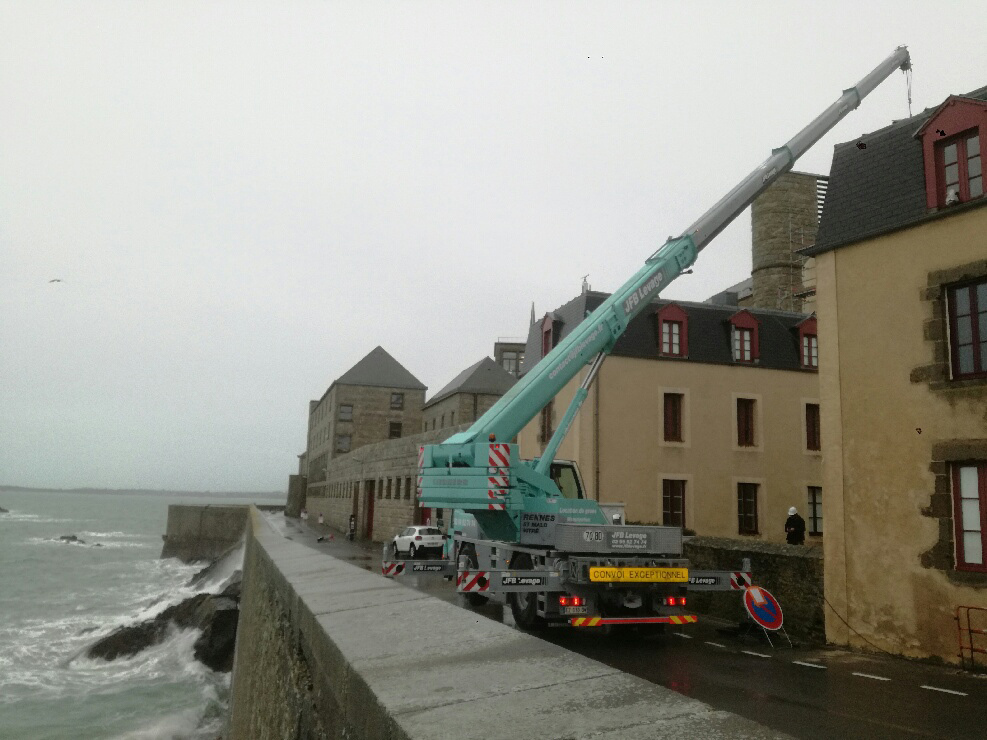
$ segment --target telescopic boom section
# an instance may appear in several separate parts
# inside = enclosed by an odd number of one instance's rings
[[[772,155],[695,222],[680,236],[669,240],[622,286],[584,320],[467,430],[451,437],[440,445],[430,445],[423,449],[424,468],[481,467],[487,465],[485,449],[490,442],[508,443],[588,363],[601,353],[608,354],[631,320],[652,303],[662,289],[695,262],[699,251],[728,225],[783,173],[791,169],[797,159],[861,102],[878,85],[897,69],[910,69],[910,59],[906,47],[902,46],[851,88],[783,146],[773,151]],[[464,507],[466,499],[453,494],[454,483],[437,490],[426,483],[421,496],[423,505]],[[512,468],[517,451],[511,450]]]
[[[654,254],[637,273],[591,314],[516,384],[468,430],[449,439],[448,443],[486,442],[492,434],[499,441],[510,441],[597,353],[609,351],[626,328],[628,322],[658,296],[659,291],[691,265],[699,251],[741,213],[782,174],[792,168],[796,160],[852,110],[859,106],[862,99],[897,69],[907,70],[910,64],[907,48],[902,46],[854,86],[844,91],[840,98],[782,147],[773,151],[771,156],[685,231],[681,237],[669,241]]]

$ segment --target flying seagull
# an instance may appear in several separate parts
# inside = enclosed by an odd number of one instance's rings
[[[55,283],[57,282],[60,283],[64,281],[61,279],[52,279],[47,282],[51,283]]]

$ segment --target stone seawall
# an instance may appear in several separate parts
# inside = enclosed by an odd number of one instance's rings
[[[248,505],[206,505],[169,505],[167,526],[161,558],[175,557],[185,562],[216,559],[236,544],[243,538],[248,518]]]
[[[823,555],[821,547],[797,546],[753,540],[737,540],[707,537],[695,537],[685,543],[685,554],[695,570],[739,570],[743,559],[750,557],[754,584],[765,587],[778,599],[784,614],[784,627],[792,639],[821,644],[825,642],[823,587]],[[748,617],[739,592],[693,592],[690,596],[690,610],[736,622],[746,621]]]
[[[523,633],[282,537],[252,508],[247,538],[241,610],[232,683],[228,739],[233,740],[266,740],[340,738],[352,740],[516,740],[520,738],[617,740],[621,738],[650,739],[780,738],[784,736]]]

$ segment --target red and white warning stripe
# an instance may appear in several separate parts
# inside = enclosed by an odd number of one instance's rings
[[[382,561],[382,574],[386,577],[393,577],[403,573],[405,566],[405,562],[400,562]]]
[[[730,584],[732,589],[737,590],[743,590],[751,586],[752,581],[750,573],[742,572],[732,572],[730,579]]]
[[[502,511],[506,510],[506,504],[502,503],[489,503],[488,506],[488,510],[495,511]]]
[[[508,490],[504,489],[488,489],[488,497],[492,499],[497,499],[508,495]]]
[[[488,464],[492,467],[506,467],[509,465],[510,453],[510,445],[507,443],[493,443],[489,445],[489,459]]]
[[[479,592],[484,592],[489,590],[491,582],[488,572],[480,571],[460,571],[457,577],[457,591],[474,593]]]
[[[416,497],[421,498],[422,494],[423,476],[419,475],[417,478],[416,491]]]
[[[418,448],[418,468],[421,469],[424,463],[424,451],[425,449],[423,445]]]

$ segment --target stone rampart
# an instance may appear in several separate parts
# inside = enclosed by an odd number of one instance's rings
[[[247,505],[169,505],[167,526],[161,558],[175,557],[185,562],[216,559],[242,540],[247,523],[248,509]]]
[[[821,546],[797,546],[753,540],[737,540],[708,537],[694,537],[685,543],[685,554],[692,568],[698,570],[739,570],[744,558],[750,558],[754,585],[764,586],[780,602],[784,615],[784,627],[792,639],[813,643],[825,643],[823,587],[823,554]],[[740,592],[697,592],[690,593],[690,610],[740,623],[748,619]]]
[[[263,740],[343,738],[350,740],[515,740],[519,738],[636,739],[779,738],[783,736],[741,718],[614,669],[412,589],[280,536],[252,509],[247,541],[240,617],[232,682],[228,738],[232,740]]]

